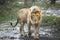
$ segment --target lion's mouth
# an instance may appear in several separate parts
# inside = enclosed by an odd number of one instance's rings
[[[34,21],[34,23],[38,23],[38,21]]]

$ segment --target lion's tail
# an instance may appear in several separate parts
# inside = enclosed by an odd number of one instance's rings
[[[19,20],[18,18],[17,21],[15,25],[14,26],[12,22],[9,24],[13,27],[14,27],[18,24]]]

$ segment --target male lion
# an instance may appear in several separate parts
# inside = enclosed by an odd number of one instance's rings
[[[29,17],[28,26],[29,24],[28,28],[29,26],[29,31],[28,31],[30,35],[31,33],[30,29],[31,25],[34,25],[35,29],[34,31],[35,35],[34,37],[35,39],[38,38],[38,34],[40,23],[41,25],[42,17],[42,10],[37,6],[32,6],[30,9],[31,14],[30,12]]]
[[[24,34],[24,24],[27,23],[28,27],[28,34],[30,37],[31,33],[31,25],[34,25],[35,29],[34,33],[35,31],[35,35],[34,38],[38,38],[38,32],[39,28],[42,18],[42,13],[41,9],[37,6],[33,6],[30,8],[26,8],[19,10],[17,17],[18,17],[15,27],[19,21],[20,25],[21,23],[20,32],[22,37]],[[12,26],[12,23],[11,24]]]

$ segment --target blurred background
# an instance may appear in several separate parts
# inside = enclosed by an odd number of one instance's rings
[[[52,37],[54,40],[59,40],[60,39],[60,0],[0,0],[0,38],[8,37],[8,36],[10,37],[11,35],[13,35],[12,37],[14,37],[14,35],[17,36],[17,35],[14,34],[14,33],[20,34],[17,32],[17,29],[18,29],[19,25],[18,25],[14,28],[14,27],[11,27],[10,22],[13,22],[15,24],[17,18],[17,15],[16,14],[17,14],[18,10],[22,9],[22,8],[28,8],[34,5],[36,5],[39,6],[42,11],[43,11],[43,15],[42,16],[43,16],[42,23],[40,27],[40,37],[42,35],[43,38],[45,36],[45,37]],[[6,34],[9,34],[10,31],[10,35],[7,36]],[[13,31],[11,31],[12,29]],[[11,32],[13,33],[11,34]],[[14,29],[14,30],[13,29]],[[14,34],[14,35],[13,34]],[[55,39],[56,38],[56,39]]]

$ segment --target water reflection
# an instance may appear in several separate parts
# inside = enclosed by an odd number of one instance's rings
[[[31,28],[32,32],[32,36],[30,37],[27,36],[27,31],[29,31],[27,29],[27,25],[25,25],[24,32],[25,30],[25,34],[26,36],[24,37],[20,37],[20,33],[19,30],[20,32],[19,27],[21,25],[18,24],[17,26],[13,28],[12,26],[10,29],[2,31],[0,31],[0,40],[34,40],[33,35],[34,37],[34,28],[33,27]],[[56,29],[50,26],[46,26],[44,27],[40,27],[39,32],[39,40],[40,40],[40,38],[43,40],[45,39],[48,40],[50,38],[53,38],[54,40],[56,39],[54,38],[59,36],[56,36],[56,32],[54,31],[58,31]],[[6,28],[4,27],[3,27],[1,28]],[[0,24],[0,26],[1,26],[1,25]],[[14,29],[14,30],[13,31],[13,29]],[[58,33],[58,35],[59,35],[59,34]],[[47,38],[48,38],[48,39],[47,39]]]

